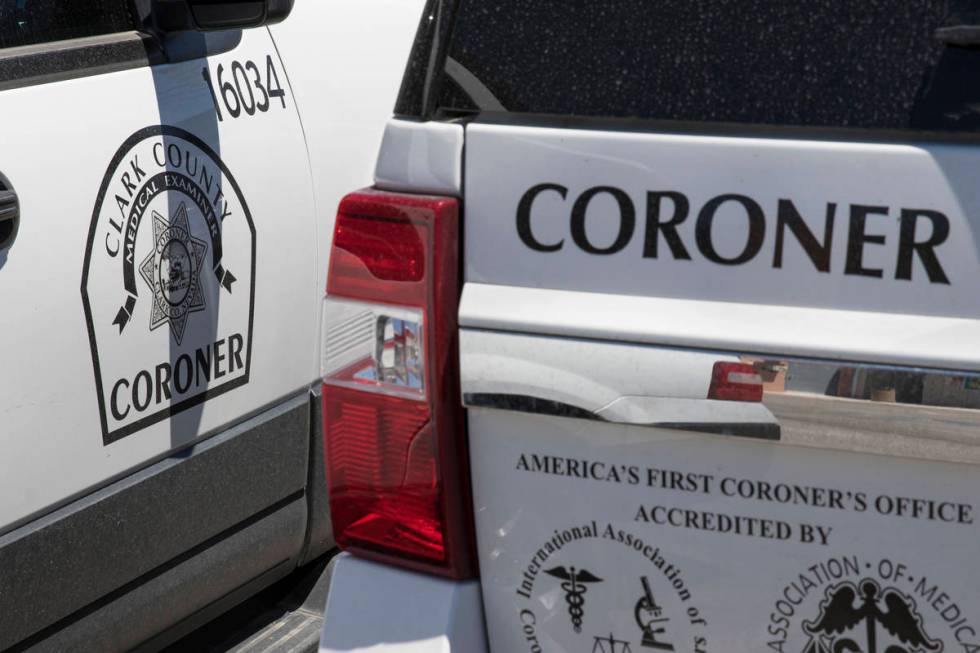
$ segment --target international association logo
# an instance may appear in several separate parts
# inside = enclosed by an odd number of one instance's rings
[[[980,651],[969,605],[961,602],[935,578],[902,562],[885,559],[872,560],[854,556],[840,556],[816,563],[799,571],[785,584],[771,608],[767,630],[768,650],[784,653],[949,653],[954,650],[972,653]]]
[[[707,624],[682,571],[656,543],[612,524],[593,521],[555,530],[523,565],[521,577],[515,589],[515,629],[531,653],[550,651],[582,651],[594,653],[638,653],[642,651],[675,651],[679,653],[705,653],[708,649]]]
[[[190,132],[171,126],[151,126],[132,135],[117,149],[99,188],[86,247],[81,289],[92,353],[104,442],[109,444],[167,418],[172,417],[249,382],[255,279],[256,230],[244,194],[225,162],[214,148]]]

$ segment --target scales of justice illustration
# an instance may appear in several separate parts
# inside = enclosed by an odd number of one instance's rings
[[[674,646],[666,641],[666,628],[669,618],[663,615],[663,608],[657,604],[648,578],[644,576],[640,578],[643,588],[643,593],[636,603],[634,609],[634,617],[637,625],[642,632],[641,647],[664,651],[675,651]],[[608,637],[595,637],[592,653],[634,653],[628,641],[615,638],[611,632]]]

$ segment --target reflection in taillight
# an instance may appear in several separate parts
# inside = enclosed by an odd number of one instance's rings
[[[763,397],[763,382],[761,377],[753,366],[749,364],[726,362],[716,362],[713,367],[708,399],[748,402],[761,402]]]
[[[475,574],[466,441],[459,391],[456,317],[459,291],[458,202],[453,198],[397,194],[366,190],[343,198],[336,221],[323,319],[323,408],[330,510],[337,545],[356,554],[416,569],[463,579]]]

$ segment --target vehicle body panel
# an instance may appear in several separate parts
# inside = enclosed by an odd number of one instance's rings
[[[0,51],[5,70],[41,55],[65,69],[57,74],[2,84],[4,161],[0,170],[19,196],[22,218],[16,242],[0,253],[0,331],[5,343],[0,438],[5,453],[0,496],[0,599],[13,603],[0,612],[0,649],[33,650],[161,648],[334,547],[326,502],[319,392],[319,322],[334,215],[341,195],[371,183],[375,157],[421,11],[421,2],[298,3],[287,21],[268,29],[170,36],[160,42],[138,31]],[[205,295],[187,313],[184,331],[151,312],[158,289],[180,296],[180,284],[166,285],[159,259],[146,263],[158,240],[152,211],[173,228],[180,198],[158,197],[135,231],[135,307],[130,307],[109,225],[125,223],[133,203],[122,175],[143,183],[156,166],[154,155],[171,144],[202,158],[213,174],[224,165],[218,186],[237,202],[225,216],[220,199],[209,199],[227,236],[220,268],[214,255],[213,224],[190,214],[188,251],[206,254],[196,265]],[[113,424],[112,405],[100,404],[96,378],[130,366],[129,382],[144,369],[153,377],[165,362],[173,373],[182,357],[223,339],[227,348],[230,334],[241,334],[240,365],[193,396],[191,405],[162,401],[163,412],[123,433],[132,418]],[[371,39],[349,29],[350,20],[373,21]],[[268,95],[270,60],[284,99]],[[111,400],[115,376],[103,387]],[[172,163],[160,167],[169,174],[181,166]],[[357,52],[364,66],[349,65]]]
[[[10,309],[0,319],[8,353],[1,382],[6,399],[1,437],[8,458],[19,462],[5,473],[0,519],[5,528],[244,418],[309,385],[309,351],[315,341],[315,324],[301,290],[314,286],[313,210],[311,182],[293,97],[287,97],[287,108],[274,104],[268,112],[217,122],[213,102],[202,76],[202,60],[185,62],[5,91],[1,100],[7,120],[4,173],[19,194],[23,216],[17,241],[4,255],[0,291]],[[142,278],[135,278],[141,299],[126,333],[117,330],[114,302],[123,305],[127,296],[119,278],[112,279],[107,261],[99,273],[86,266],[86,255],[107,259],[109,209],[117,212],[111,195],[103,205],[107,215],[92,215],[109,162],[126,139],[146,127],[163,124],[176,127],[207,142],[236,179],[255,222],[255,277],[248,270],[251,258],[230,253],[224,264],[244,281],[228,293],[243,306],[224,318],[236,320],[234,325],[218,324],[200,313],[190,313],[188,336],[178,345],[168,325],[150,331],[152,294]],[[164,361],[174,364],[180,356],[237,332],[252,339],[248,383],[107,444],[100,422],[100,397],[94,386],[98,364],[123,378],[130,357],[129,378]],[[273,59],[281,70],[267,30],[245,31],[240,46],[207,62],[211,69],[237,61]],[[87,295],[95,312],[90,317],[98,351],[91,346],[79,282],[87,274]],[[135,255],[141,264],[151,248],[152,227],[144,220]],[[213,310],[220,302],[215,275],[198,271]],[[38,105],[47,107],[43,133],[17,127],[32,124]],[[126,191],[119,178],[110,180],[112,194]],[[108,402],[116,377],[102,380]],[[138,164],[150,172],[156,164],[144,154]],[[74,100],[79,96],[100,99],[85,107]],[[280,265],[280,253],[289,251],[292,265]],[[248,237],[228,244],[249,247]]]
[[[463,199],[463,287],[459,310],[461,399],[467,411],[476,536],[490,649],[497,651],[751,651],[937,651],[977,649],[974,470],[980,459],[980,361],[974,281],[978,276],[975,118],[961,80],[976,51],[952,46],[945,23],[963,18],[943,5],[825,3],[798,17],[778,2],[752,8],[757,21],[728,20],[745,7],[680,3],[496,3],[434,1],[422,26],[376,169],[377,186],[403,192],[439,192]],[[394,621],[412,609],[392,607]],[[822,38],[799,39],[799,28]]]
[[[472,408],[469,413],[477,526],[483,590],[492,650],[530,650],[528,624],[544,651],[587,650],[610,635],[640,651],[645,634],[635,610],[645,596],[641,579],[645,577],[664,616],[660,641],[681,650],[764,650],[771,641],[787,650],[804,650],[811,638],[803,626],[821,618],[821,602],[849,582],[857,585],[867,578],[914,599],[925,633],[953,649],[958,641],[975,646],[974,630],[956,631],[941,613],[948,606],[972,630],[976,579],[967,570],[975,548],[974,498],[976,494],[974,467],[824,451],[667,430]],[[586,570],[599,578],[584,595],[584,618],[576,630],[562,580],[549,573],[559,568]],[[947,522],[896,514],[899,497],[948,503]],[[810,488],[811,506],[793,495],[795,488]]]
[[[325,288],[334,221],[340,200],[347,193],[371,185],[384,131],[424,5],[424,0],[372,0],[368,2],[297,2],[289,20],[270,28],[289,73],[290,82],[295,91],[303,125],[316,198],[316,284],[312,290],[316,319],[319,325],[320,303]],[[312,360],[307,361],[310,378],[320,378],[320,341],[317,337]]]
[[[881,647],[918,641],[923,650],[975,646],[973,576],[966,570],[976,537],[974,472],[977,417],[969,395],[977,365],[972,279],[977,276],[973,185],[967,180],[976,148],[965,144],[818,141],[733,133],[727,136],[476,123],[466,130],[466,281],[460,308],[462,388],[468,416],[478,547],[491,648],[498,651],[753,650],[839,650],[867,644],[858,601],[881,608],[866,626]],[[760,401],[713,400],[713,364],[743,364],[758,381]],[[929,262],[908,259],[910,243],[923,243],[937,235]],[[938,231],[914,223],[921,208]]]
[[[331,563],[331,583],[320,644],[321,653],[347,652],[402,653],[447,653],[451,651],[482,653],[487,652],[480,587],[477,581],[456,582],[398,569],[386,565],[358,559],[348,554],[339,554]]]
[[[634,132],[474,124],[467,126],[466,195],[470,225],[466,263],[467,282],[704,301],[971,318],[980,316],[968,288],[980,272],[980,256],[972,240],[978,206],[971,172],[976,164],[977,150],[969,145],[908,144]],[[936,221],[949,232],[932,251],[941,267],[929,274],[916,252],[900,248],[903,208],[907,224],[915,226],[915,242],[926,242],[932,235],[929,217],[912,218],[915,209],[944,215]],[[817,242],[807,251],[790,228],[780,223],[796,213]],[[515,225],[515,213],[523,197],[528,203],[524,241]],[[571,223],[576,204],[584,227],[577,240],[598,251],[588,251],[576,242]],[[627,220],[609,191],[587,196],[586,191],[607,187],[623,194]],[[527,193],[540,184],[554,184],[566,189]],[[687,211],[678,208],[666,191],[687,202]],[[862,207],[875,207],[861,226]],[[542,250],[531,249],[532,238]]]

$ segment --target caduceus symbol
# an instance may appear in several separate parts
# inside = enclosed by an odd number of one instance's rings
[[[586,584],[603,581],[585,569],[578,570],[574,567],[567,568],[560,566],[545,571],[545,573],[562,580],[561,587],[564,591],[573,628],[576,633],[581,632],[584,613],[584,596],[588,589]]]
[[[831,651],[821,644],[810,641],[803,653],[817,652],[838,653],[878,653],[877,642],[877,628],[879,624],[889,633],[909,648],[892,644],[883,653],[942,653],[943,642],[930,639],[922,627],[921,617],[916,614],[914,602],[895,589],[889,588],[883,593],[875,581],[866,578],[859,584],[862,597],[858,602],[858,588],[849,582],[827,590],[827,597],[821,604],[821,614],[815,622],[804,622],[804,629],[811,635],[839,635],[858,626],[861,622],[865,621],[867,645],[863,650],[853,639],[845,638],[836,641]],[[878,604],[882,600],[887,608],[884,612]]]

